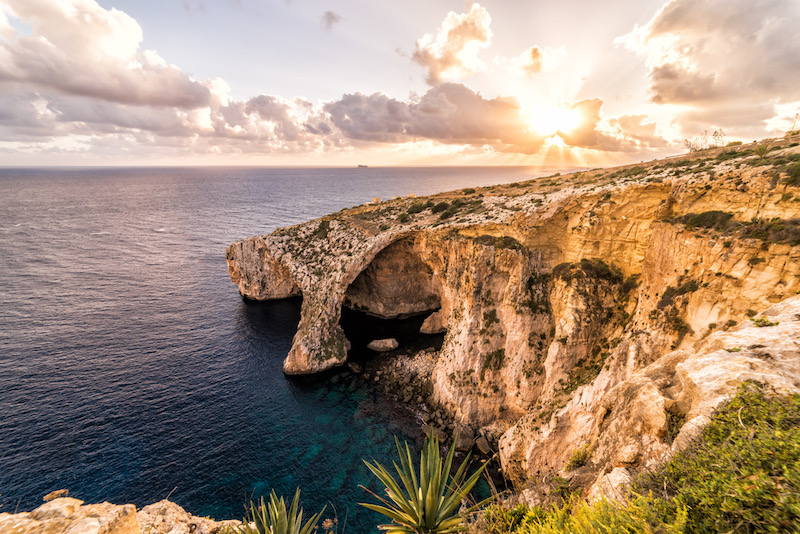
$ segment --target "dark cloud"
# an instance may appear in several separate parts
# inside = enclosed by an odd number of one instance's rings
[[[544,142],[543,137],[530,133],[516,98],[504,97],[486,99],[462,84],[447,83],[432,88],[415,102],[401,102],[379,93],[367,96],[359,93],[346,95],[341,100],[324,105],[324,110],[330,115],[332,123],[348,138],[383,143],[399,143],[420,140],[430,140],[444,144],[491,145],[497,150],[531,154],[537,152]]]
[[[488,12],[475,2],[468,13],[458,14],[454,12],[449,13],[435,35],[429,34],[418,40],[412,58],[417,63],[428,70],[427,81],[431,86],[446,80],[455,80],[474,74],[481,63],[476,56],[478,52],[490,44],[492,33],[490,28],[491,18]]]
[[[326,30],[331,30],[333,26],[341,21],[341,16],[332,11],[327,11],[323,13],[321,19],[321,23]]]

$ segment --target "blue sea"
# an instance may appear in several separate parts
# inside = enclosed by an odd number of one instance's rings
[[[281,367],[299,320],[300,299],[257,303],[244,300],[226,273],[225,248],[230,242],[317,217],[379,197],[428,193],[523,180],[546,173],[531,168],[258,169],[254,168],[82,168],[0,169],[0,513],[37,507],[46,493],[61,488],[88,502],[133,503],[139,507],[168,497],[194,514],[222,519],[243,517],[245,503],[272,490],[289,497],[299,485],[307,512],[328,506],[324,517],[336,517],[350,533],[373,532],[381,517],[354,504],[371,498],[359,485],[377,488],[361,459],[390,463],[395,457],[393,437],[416,439],[415,423],[379,391],[346,372],[310,379],[284,377]]]

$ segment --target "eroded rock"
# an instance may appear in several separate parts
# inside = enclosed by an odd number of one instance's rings
[[[398,342],[395,338],[388,338],[384,339],[380,339],[371,341],[367,346],[368,349],[378,352],[386,352],[391,351],[396,349],[400,346]]]

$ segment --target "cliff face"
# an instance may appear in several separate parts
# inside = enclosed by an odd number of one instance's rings
[[[633,469],[659,462],[703,422],[712,408],[749,376],[786,388],[800,388],[797,347],[793,343],[800,325],[792,315],[799,306],[800,277],[800,227],[794,220],[800,212],[800,190],[789,179],[800,157],[796,146],[773,151],[763,160],[746,152],[671,160],[438,195],[429,199],[408,198],[350,209],[304,224],[236,242],[227,249],[228,270],[244,296],[260,300],[303,294],[301,322],[283,369],[288,373],[313,373],[347,362],[347,342],[338,321],[343,304],[383,318],[430,312],[422,331],[446,331],[444,344],[433,365],[431,403],[449,413],[458,422],[504,434],[498,448],[505,473],[519,485],[533,485],[543,474],[560,472],[582,486],[609,487],[608,473],[614,472],[614,480],[625,479],[619,469]],[[575,449],[583,445],[593,448],[588,464],[570,473],[563,470]],[[763,312],[783,317],[776,326],[757,326],[748,317]]]

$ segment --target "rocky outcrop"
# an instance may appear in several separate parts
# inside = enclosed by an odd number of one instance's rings
[[[142,529],[142,534],[222,534],[235,533],[234,527],[240,526],[242,522],[235,520],[216,521],[212,519],[191,515],[178,505],[168,500],[163,500],[156,503],[145,506],[137,514],[137,519]]]
[[[744,331],[766,338],[740,347],[736,357],[744,358],[752,345],[774,346],[765,339],[786,328],[789,338],[800,324],[788,318],[773,330],[750,325],[750,317],[777,305],[794,306],[795,293],[800,291],[800,189],[787,182],[787,168],[800,159],[798,147],[787,147],[761,159],[747,152],[693,156],[626,167],[542,178],[518,184],[446,193],[429,198],[407,198],[350,209],[304,224],[236,242],[228,248],[229,272],[245,297],[260,299],[303,293],[301,321],[283,369],[290,374],[316,372],[347,363],[347,341],[338,321],[344,305],[381,317],[402,317],[415,313],[430,313],[421,331],[447,333],[431,368],[429,404],[454,422],[489,436],[501,436],[499,451],[505,473],[532,496],[538,490],[531,481],[546,473],[567,475],[577,485],[604,491],[629,473],[660,461],[699,428],[710,407],[733,392],[745,374],[735,374],[732,358],[712,345]],[[789,362],[798,357],[785,346],[785,363],[756,357],[745,365],[763,369],[762,380],[787,389],[800,374]],[[573,473],[564,470],[573,452],[584,445],[592,450],[589,460]]]
[[[166,500],[146,506],[138,512],[133,504],[117,505],[108,503],[90,504],[84,505],[82,500],[66,497],[61,497],[50,501],[32,511],[15,514],[0,513],[0,533],[5,534],[219,534],[231,532],[231,528],[241,525],[240,521],[233,520],[221,521],[193,516],[176,504]]]
[[[0,513],[0,532],[6,534],[140,534],[140,528],[136,516],[136,508],[132,505],[117,505],[106,503],[83,505],[83,501],[67,497],[62,497],[43,504],[31,512],[14,514]]]

